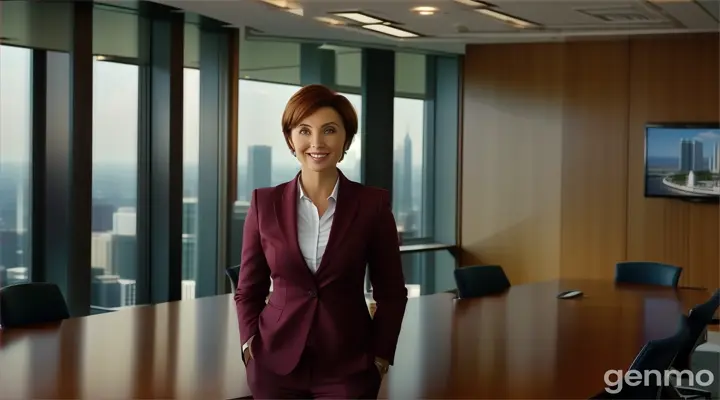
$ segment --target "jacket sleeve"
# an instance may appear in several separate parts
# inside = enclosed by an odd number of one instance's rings
[[[242,246],[241,261],[239,272],[239,279],[234,298],[236,304],[241,343],[243,344],[258,333],[258,318],[266,304],[266,299],[269,293],[270,283],[270,271],[261,243],[259,226],[257,190],[253,190],[251,202],[244,225]]]
[[[397,228],[391,209],[390,197],[387,191],[382,191],[379,208],[376,213],[374,227],[370,240],[368,264],[370,280],[373,288],[373,296],[377,307],[373,318],[372,337],[372,347],[373,355],[387,360],[390,364],[394,364],[394,357],[407,302],[407,291],[401,261]]]

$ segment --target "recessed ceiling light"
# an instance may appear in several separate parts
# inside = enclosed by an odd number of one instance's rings
[[[454,0],[458,3],[466,5],[472,7],[494,7],[494,5],[490,3],[485,1],[475,0]]]
[[[381,24],[387,21],[385,21],[380,19],[360,12],[341,12],[337,13],[331,13],[338,17],[354,21],[363,24]]]
[[[369,30],[400,38],[405,38],[418,37],[418,34],[401,29],[392,26],[381,24],[371,24],[369,25],[363,25],[362,28]]]
[[[316,20],[327,24],[336,26],[341,25],[346,25],[343,21],[336,19],[328,17],[319,16],[314,18],[316,19]]]
[[[418,6],[420,7],[415,7],[410,10],[422,16],[433,15],[439,10],[435,7],[425,6]]]
[[[293,1],[289,0],[260,0],[262,1],[269,4],[279,8],[285,8],[283,9],[292,8],[299,8],[297,4]]]
[[[491,9],[482,8],[474,10],[474,11],[499,20],[506,23],[518,28],[528,28],[538,26],[535,23],[502,13]]]

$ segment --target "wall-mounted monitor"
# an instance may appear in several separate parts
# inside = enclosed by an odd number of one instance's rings
[[[718,202],[720,198],[720,123],[655,123],[646,125],[645,146],[645,197],[661,197],[703,202]]]

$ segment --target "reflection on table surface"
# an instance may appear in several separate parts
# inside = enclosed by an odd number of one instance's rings
[[[645,341],[673,334],[680,313],[709,298],[710,292],[618,285],[609,282],[561,281],[515,286],[507,294],[479,299],[456,300],[454,294],[443,293],[409,299],[395,363],[382,385],[380,396],[384,398],[586,398],[603,389],[603,375],[607,369],[626,369]],[[112,313],[68,320],[59,325],[1,332],[0,342],[0,398],[195,398],[230,399],[249,395],[242,362],[234,303],[231,294],[129,309]],[[572,289],[584,290],[585,296],[576,300],[557,300],[556,293]]]

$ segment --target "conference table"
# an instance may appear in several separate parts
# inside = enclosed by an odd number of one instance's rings
[[[396,362],[383,382],[379,397],[397,399],[448,398],[580,399],[592,396],[605,388],[604,375],[607,370],[626,370],[646,341],[672,335],[676,331],[679,316],[710,297],[709,291],[626,285],[600,281],[567,281],[563,280],[514,286],[503,294],[474,299],[456,299],[453,293],[441,293],[409,299],[397,351]],[[7,330],[0,333],[0,398],[34,398],[231,399],[250,396],[240,355],[240,345],[234,303],[231,294],[124,309],[116,312],[66,320],[58,324]],[[558,292],[575,289],[584,291],[584,297],[567,300],[556,299]]]

